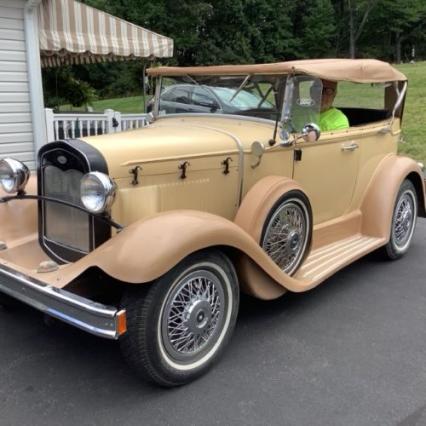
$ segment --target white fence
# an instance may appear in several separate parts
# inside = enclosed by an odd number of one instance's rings
[[[109,109],[106,110],[102,113],[54,113],[52,109],[45,108],[45,113],[48,142],[68,138],[75,138],[109,133],[120,132],[126,130],[140,128],[146,126],[148,122],[147,118],[147,114],[125,114]]]

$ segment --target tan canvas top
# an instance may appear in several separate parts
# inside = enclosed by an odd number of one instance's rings
[[[312,75],[321,78],[336,81],[349,81],[363,83],[375,83],[393,81],[403,81],[407,80],[406,76],[397,70],[388,63],[372,59],[317,59],[315,60],[302,60],[264,64],[242,65],[231,65],[188,67],[165,67],[151,68],[147,70],[148,75],[155,76],[165,75],[170,76],[197,75],[235,75],[258,74],[287,74],[291,73]]]

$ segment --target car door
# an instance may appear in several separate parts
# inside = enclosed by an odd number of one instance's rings
[[[317,142],[298,142],[295,147],[294,158],[293,178],[303,186],[312,204],[314,220],[315,225],[341,216],[349,212],[358,174],[359,162],[359,144],[356,137],[357,132],[350,129],[324,133]]]

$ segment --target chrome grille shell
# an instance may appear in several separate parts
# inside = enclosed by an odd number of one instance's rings
[[[89,214],[67,206],[40,200],[39,205],[39,240],[42,247],[49,256],[60,263],[64,263],[76,261],[110,238],[110,227]],[[80,180],[84,174],[94,171],[109,173],[102,154],[90,145],[80,140],[65,140],[47,144],[40,149],[38,157],[38,195],[73,203],[77,206],[82,207],[80,196]]]

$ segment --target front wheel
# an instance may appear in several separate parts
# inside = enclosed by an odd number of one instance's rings
[[[128,331],[121,339],[122,352],[129,364],[142,376],[160,385],[170,387],[188,383],[207,371],[222,352],[232,334],[236,320],[239,302],[239,290],[236,273],[232,264],[226,256],[218,251],[202,251],[189,256],[168,272],[150,285],[127,291],[122,298],[122,306],[127,312]]]
[[[398,193],[394,209],[391,226],[390,239],[386,246],[385,245],[382,252],[387,259],[394,260],[400,258],[408,251],[411,243],[417,219],[418,203],[416,191],[411,181],[405,180],[402,184]]]

